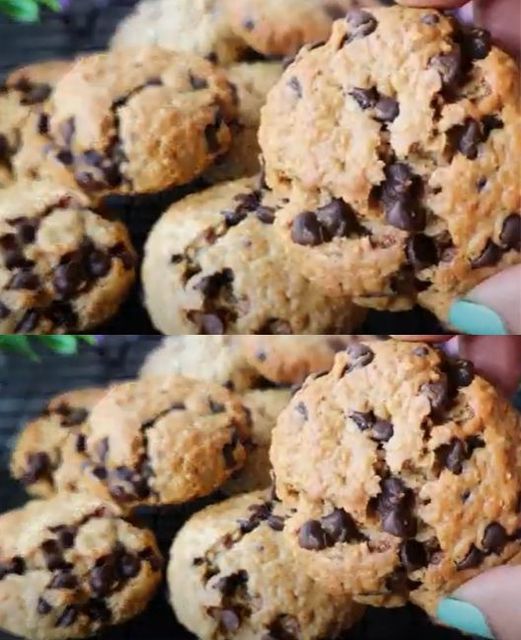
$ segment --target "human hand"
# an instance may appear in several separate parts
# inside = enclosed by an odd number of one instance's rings
[[[452,595],[439,603],[438,610],[438,617],[441,622],[470,634],[498,640],[518,640],[521,636],[521,609],[519,605],[519,592],[521,588],[521,556],[517,561],[517,565],[497,567],[481,575],[462,586]],[[521,376],[521,336],[500,337],[484,336],[459,336],[455,337],[425,336],[393,336],[400,339],[445,342],[444,349],[453,355],[472,360],[479,372],[509,395],[517,390]]]

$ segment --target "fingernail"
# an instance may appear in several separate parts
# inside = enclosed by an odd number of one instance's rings
[[[489,639],[494,640],[494,636],[484,616],[478,608],[473,605],[463,601],[452,598],[446,598],[439,603],[437,611],[437,618],[443,623],[448,626],[459,630],[465,633]]]
[[[483,305],[465,300],[456,300],[449,309],[449,322],[452,327],[463,333],[471,335],[508,335],[508,332],[502,319],[495,311]]]

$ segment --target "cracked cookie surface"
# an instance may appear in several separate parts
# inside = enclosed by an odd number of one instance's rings
[[[127,509],[140,505],[157,505],[180,504],[212,493],[245,463],[246,445],[250,437],[250,419],[238,396],[219,385],[180,376],[147,378],[114,386],[94,408],[89,419],[90,431],[87,440],[87,452],[92,464],[90,471],[91,489],[103,496],[108,496]]]
[[[51,183],[20,181],[0,191],[0,332],[5,333],[66,333],[90,329],[110,318],[117,310],[127,294],[135,278],[135,255],[125,226],[120,222],[106,220],[91,210],[85,197],[80,193]]]
[[[234,93],[226,78],[214,65],[195,55],[167,51],[158,47],[149,47],[94,54],[79,60],[57,85],[48,105],[47,142],[40,172],[72,183],[95,200],[107,194],[129,194],[154,192],[187,183],[202,173],[215,159],[229,148],[231,138],[228,125],[235,116]]]
[[[89,637],[112,625],[119,624],[142,612],[160,583],[162,562],[152,532],[138,528],[121,518],[117,507],[94,497],[74,494],[43,501],[32,501],[23,508],[0,516],[0,627],[13,634],[34,640],[60,640]]]
[[[30,118],[34,117],[38,121],[38,114],[49,98],[57,82],[71,66],[70,62],[59,60],[52,60],[25,66],[17,69],[8,75],[5,81],[0,87],[0,187],[5,186],[13,179],[15,157],[23,143],[23,132]]]
[[[279,502],[272,499],[269,492],[256,492],[239,496],[208,508],[192,517],[184,526],[173,543],[168,570],[171,603],[181,623],[203,640],[277,638],[288,640],[317,640],[321,638],[336,638],[359,619],[364,609],[345,596],[331,596],[296,566],[282,533],[287,513]]]
[[[272,91],[263,110],[260,135],[269,186],[290,194],[292,200],[277,218],[277,228],[296,267],[331,294],[351,294],[359,304],[377,308],[405,309],[418,301],[445,321],[451,301],[494,273],[520,260],[520,192],[517,159],[521,153],[521,127],[518,68],[509,56],[491,45],[489,33],[478,29],[464,31],[453,19],[431,10],[394,7],[352,12],[336,23],[327,45],[302,51]]]
[[[409,599],[434,615],[438,601],[477,574],[507,561],[520,552],[521,540],[521,430],[520,416],[490,384],[475,374],[471,362],[445,359],[442,353],[426,345],[391,341],[352,345],[338,355],[329,374],[308,379],[280,417],[273,434],[271,454],[278,497],[297,510],[284,530],[300,562],[328,589],[347,590],[358,600],[377,606],[397,606]]]
[[[272,225],[279,202],[272,193],[259,187],[257,177],[222,184],[200,193],[192,195],[174,204],[156,224],[147,241],[143,270],[145,303],[155,325],[165,334],[329,333],[350,330],[363,320],[363,311],[344,298],[327,298],[287,263]]]
[[[87,461],[85,454],[85,446],[90,411],[106,392],[102,387],[70,391],[56,396],[47,405],[40,416],[30,422],[24,427],[17,440],[11,459],[11,474],[24,484],[28,492],[39,497],[48,497],[59,491],[76,492],[81,485],[83,466]]]
[[[112,48],[124,48],[148,45],[157,45],[164,48],[199,55],[219,64],[226,65],[241,59],[246,52],[247,46],[243,39],[234,33],[225,14],[220,0],[146,0],[139,3],[131,15],[121,22],[112,40]]]

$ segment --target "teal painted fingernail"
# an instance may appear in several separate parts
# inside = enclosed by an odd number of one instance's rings
[[[468,634],[494,640],[494,636],[484,616],[478,608],[473,605],[463,601],[452,598],[446,598],[439,603],[437,611],[437,618],[446,625]]]
[[[449,313],[449,321],[450,325],[459,331],[471,335],[507,335],[508,332],[501,317],[493,310],[483,305],[465,300],[458,300],[452,304]]]

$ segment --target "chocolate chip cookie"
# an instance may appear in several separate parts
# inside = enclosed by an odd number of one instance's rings
[[[282,247],[273,229],[273,222],[279,202],[272,193],[260,187],[257,177],[223,184],[190,196],[174,204],[155,225],[147,241],[143,270],[143,280],[146,306],[156,327],[165,334],[334,333],[338,331],[349,331],[361,321],[363,313],[346,298],[328,298],[287,264]]]
[[[221,640],[237,637],[245,640],[276,638],[310,640],[322,638],[336,638],[363,615],[363,607],[354,604],[348,596],[330,596],[311,578],[306,576],[294,562],[282,532],[288,514],[281,504],[270,497],[269,492],[256,492],[236,497],[219,504],[211,506],[193,516],[184,526],[176,538],[171,550],[168,574],[171,603],[180,622],[202,640]]]
[[[461,29],[454,19],[432,10],[395,7],[350,12],[345,19],[337,21],[327,45],[302,51],[271,92],[263,112],[260,136],[269,186],[292,194],[292,200],[278,216],[278,231],[297,268],[331,294],[347,294],[366,307],[404,309],[418,301],[445,320],[451,301],[497,271],[520,261],[520,194],[517,159],[521,154],[521,119],[519,101],[519,69],[509,56],[490,44],[490,35],[481,29]]]
[[[140,529],[121,518],[118,509],[109,503],[86,495],[72,494],[56,497],[46,501],[32,501],[22,509],[0,516],[0,628],[16,635],[35,640],[58,640],[89,637],[110,626],[121,623],[138,614],[145,608],[160,583],[162,562],[152,533],[144,529]]]
[[[245,446],[250,437],[250,419],[238,397],[219,385],[178,376],[143,379],[114,386],[94,408],[89,418],[90,428],[86,448],[91,461],[92,490],[108,496],[126,508],[142,505],[157,505],[178,504],[207,495],[216,489],[244,464],[246,457]]]
[[[241,338],[243,351],[250,364],[254,367],[267,379],[277,384],[288,385],[301,384],[310,373],[322,372],[330,369],[334,360],[335,353],[346,348],[347,344],[357,339],[349,336],[245,336]]]
[[[273,433],[271,454],[278,496],[296,509],[285,530],[300,562],[328,589],[346,590],[358,600],[377,605],[396,606],[409,599],[434,615],[438,601],[474,576],[512,558],[521,548],[521,465],[521,417],[491,385],[476,374],[470,361],[445,359],[442,352],[420,343],[387,342],[359,343],[338,354],[329,374],[308,379],[282,414]]]
[[[271,443],[271,434],[279,415],[289,402],[291,395],[290,389],[254,389],[241,394],[241,401],[249,412],[251,419],[251,438],[247,445],[248,455],[245,465],[222,487],[222,491],[229,495],[239,494],[261,489],[266,489],[271,483],[271,464],[269,458],[269,451]]]
[[[359,4],[356,0],[285,0],[281,2],[277,0],[223,0],[224,6],[228,13],[228,18],[233,29],[252,49],[266,56],[290,56],[296,54],[303,44],[325,41],[329,36],[334,20],[345,15],[347,10]]]
[[[13,179],[13,166],[14,158],[22,146],[23,131],[31,114],[38,114],[50,96],[56,83],[70,67],[70,62],[58,60],[53,60],[33,64],[17,69],[7,76],[6,80],[0,87],[0,186],[4,186]],[[38,119],[37,115],[33,116]]]
[[[41,173],[72,182],[95,200],[107,194],[125,194],[148,193],[187,183],[199,175],[220,155],[229,149],[231,138],[228,124],[235,116],[234,93],[226,78],[214,65],[194,55],[172,52],[151,46],[137,49],[125,49],[92,55],[79,60],[58,84],[49,102],[46,126],[47,141]]]
[[[98,388],[92,388],[71,391],[58,395],[51,400],[38,418],[28,423],[20,433],[11,458],[11,472],[14,477],[22,482],[28,491],[35,496],[48,497],[58,491],[76,491],[81,485],[84,463],[86,462],[85,447],[88,417],[93,406],[103,397],[105,390]]]
[[[152,351],[148,356],[141,370],[141,377],[160,376],[166,376],[174,374],[210,381],[224,386],[233,391],[242,392],[257,386],[262,382],[257,370],[248,363],[237,338],[230,336],[173,336],[164,339],[159,347]]]
[[[26,182],[22,181],[0,191],[0,332],[5,333],[64,333],[86,330],[100,324],[112,316],[126,296],[135,276],[135,257],[126,228],[119,222],[106,220],[92,211],[83,195],[67,188],[46,182]]]
[[[260,171],[258,133],[261,109],[266,101],[267,94],[281,76],[283,68],[281,63],[275,62],[253,62],[234,64],[225,70],[226,76],[237,92],[238,114],[236,121],[231,125],[232,139],[230,150],[216,161],[202,176],[203,180],[210,184],[254,175]]]
[[[120,23],[112,40],[112,48],[127,48],[155,44],[167,49],[200,55],[214,62],[225,65],[238,60],[246,53],[247,46],[243,39],[233,32],[220,0],[145,0],[140,2],[132,13]]]

